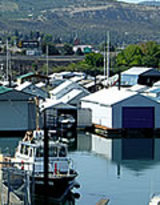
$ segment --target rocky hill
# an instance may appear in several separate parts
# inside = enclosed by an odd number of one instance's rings
[[[160,1],[158,0],[159,1],[156,0],[152,1],[143,1],[138,4],[149,6],[160,6]]]
[[[70,40],[73,36],[78,35],[80,39],[83,39],[81,43],[101,43],[104,39],[104,33],[109,30],[111,34],[111,39],[113,43],[133,43],[148,40],[153,40],[160,41],[160,23],[160,7],[148,6],[144,5],[123,3],[111,0],[39,0],[0,0],[0,35],[15,31],[16,29],[23,32],[38,31],[46,33],[50,33],[57,37],[58,35],[65,40]]]

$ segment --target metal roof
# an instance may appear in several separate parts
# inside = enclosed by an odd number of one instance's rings
[[[60,99],[61,102],[67,103],[71,100],[73,99],[78,95],[83,92],[82,90],[78,89],[74,89],[72,90],[66,94],[61,98]]]
[[[153,68],[139,67],[133,67],[129,69],[123,72],[122,71],[122,75],[126,74],[129,75],[139,75],[153,69]]]
[[[25,82],[16,87],[15,89],[21,91],[26,88],[30,86],[32,83],[28,81]]]
[[[160,77],[160,72],[158,70],[152,69],[153,70],[146,71],[146,72],[141,74],[141,76],[145,76],[156,77]]]
[[[2,86],[0,86],[0,94],[2,94],[10,91],[14,89],[11,88],[9,88]]]
[[[124,88],[120,88],[122,89],[120,90],[119,91],[117,87],[112,87],[114,88],[104,89],[99,91],[83,98],[82,97],[82,101],[87,101],[95,103],[107,105],[111,105],[119,102],[135,95],[137,95],[137,92],[130,91]]]
[[[62,83],[54,89],[49,92],[52,93],[54,95],[58,94],[60,92],[64,89],[68,87],[66,86],[70,86],[68,85],[73,84],[73,82],[68,80],[66,80],[66,81]]]
[[[22,79],[26,77],[28,77],[34,75],[34,73],[33,72],[29,72],[29,73],[19,76],[18,79]]]

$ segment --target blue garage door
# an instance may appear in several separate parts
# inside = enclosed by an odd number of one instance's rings
[[[154,128],[154,107],[123,107],[122,114],[122,127],[125,128]]]

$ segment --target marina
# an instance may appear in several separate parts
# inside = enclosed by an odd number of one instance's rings
[[[72,144],[68,144],[69,148],[69,157],[71,157],[75,163],[75,167],[79,174],[76,179],[80,185],[80,188],[76,191],[73,189],[72,197],[68,196],[63,200],[73,200],[75,204],[79,205],[90,204],[95,204],[103,200],[109,199],[108,205],[111,204],[115,205],[120,204],[129,205],[127,204],[135,205],[148,204],[154,194],[160,192],[160,181],[159,177],[160,165],[160,153],[159,149],[160,143],[160,138],[132,138],[128,136],[128,138],[106,138],[93,134],[78,131],[77,138]],[[14,153],[15,149],[17,146],[20,138],[9,138],[15,143],[8,144],[8,152]],[[34,199],[39,204],[43,204],[46,197],[42,196]],[[5,140],[0,137],[0,143],[2,147],[1,152],[6,154],[5,146],[3,147]],[[53,198],[47,197],[48,202],[50,204],[57,204],[61,202],[53,202]],[[74,197],[76,192],[81,196],[78,199]]]

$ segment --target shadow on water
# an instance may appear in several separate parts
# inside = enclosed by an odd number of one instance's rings
[[[68,193],[66,197],[62,199],[61,198],[51,197],[41,195],[41,196],[38,195],[33,197],[32,201],[32,205],[38,205],[36,204],[41,205],[75,205],[76,201],[75,203],[75,199],[79,196],[76,196],[76,194],[71,192],[69,193]]]

